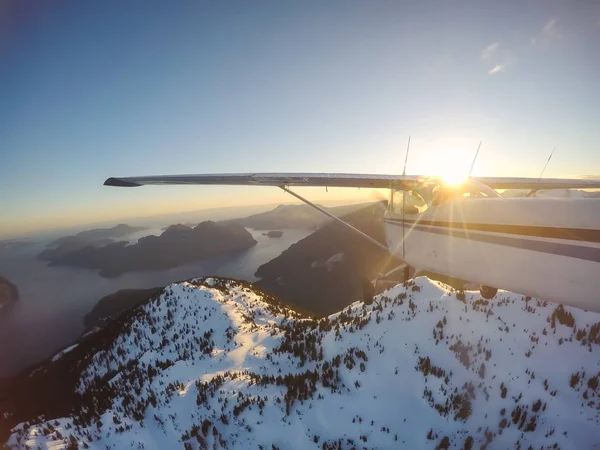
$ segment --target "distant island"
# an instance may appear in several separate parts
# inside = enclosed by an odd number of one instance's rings
[[[146,227],[135,227],[124,224],[119,224],[111,228],[86,230],[76,234],[77,235],[60,238],[53,242],[50,246],[56,246],[69,241],[74,240],[93,241],[107,239],[119,238],[138,231],[146,229]]]
[[[106,277],[115,277],[125,273],[135,271],[168,269],[191,262],[244,251],[258,243],[243,226],[233,223],[229,224],[205,221],[193,228],[183,225],[172,225],[159,236],[150,235],[139,239],[137,244],[129,245],[126,241],[110,243],[102,246],[88,245],[63,254],[51,255],[49,251],[44,255],[51,261],[50,265],[68,266],[100,270],[99,275]]]
[[[19,293],[17,287],[7,279],[0,275],[0,308],[6,305],[19,299]]]
[[[272,230],[262,234],[268,237],[275,238],[279,238],[283,236],[283,232],[278,230]]]
[[[224,223],[237,223],[249,228],[257,230],[277,230],[295,228],[315,229],[332,220],[311,206],[302,204],[303,205],[279,205],[275,209],[243,218],[226,220]],[[334,207],[325,207],[323,208],[338,216],[342,216],[365,207],[365,204],[356,204],[354,205],[346,205]]]
[[[179,224],[182,225],[187,226],[192,228],[198,224],[198,222],[186,222]],[[161,231],[165,231],[172,225],[168,225],[161,228]]]
[[[27,241],[22,241],[10,239],[11,240],[0,240],[0,250],[4,249],[15,248],[23,247],[25,246],[32,245],[32,243]]]
[[[105,229],[96,229],[84,231],[72,236],[63,237],[56,240],[49,244],[47,249],[43,250],[38,256],[39,259],[47,261],[53,261],[71,253],[89,246],[94,247],[101,247],[114,242],[117,239],[147,228],[143,227],[134,227],[124,224],[119,224],[114,227]]]

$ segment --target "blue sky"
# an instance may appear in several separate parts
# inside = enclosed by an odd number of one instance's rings
[[[40,228],[85,223],[172,211],[290,200],[275,190],[190,187],[118,189],[101,186],[107,176],[246,171],[401,173],[407,138],[412,135],[409,173],[436,173],[448,168],[467,171],[480,139],[484,141],[473,175],[537,176],[554,145],[557,149],[546,176],[583,176],[600,174],[600,2],[562,2],[550,0],[387,2],[165,2],[40,2],[4,1],[0,13],[0,237]]]

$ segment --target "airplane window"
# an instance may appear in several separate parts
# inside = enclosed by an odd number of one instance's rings
[[[478,197],[499,198],[500,196],[497,191],[494,190],[485,185],[479,185],[472,188],[476,190]]]
[[[423,212],[427,209],[427,203],[417,191],[413,190],[403,191],[399,190],[394,192],[393,210],[397,213],[402,213],[403,207],[404,205],[404,214],[419,214]]]
[[[455,187],[444,186],[440,185],[435,187],[433,190],[433,199],[431,203],[433,205],[439,205],[457,199],[482,198],[499,197],[499,194],[486,186],[482,186],[466,185]]]

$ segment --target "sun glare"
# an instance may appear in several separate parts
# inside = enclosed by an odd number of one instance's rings
[[[465,181],[468,176],[466,168],[463,160],[455,161],[444,157],[444,160],[439,162],[437,166],[436,175],[440,177],[446,184],[451,185],[457,185]]]
[[[445,184],[452,185],[456,185],[460,184],[465,181],[466,181],[467,177],[467,175],[461,172],[447,172],[449,173],[444,173],[440,175]]]

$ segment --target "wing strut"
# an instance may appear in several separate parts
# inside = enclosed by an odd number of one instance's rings
[[[280,186],[281,189],[302,201],[312,207],[343,225],[370,242],[374,245],[388,253],[389,253],[389,248],[343,220],[331,213],[317,205],[284,186]]]

